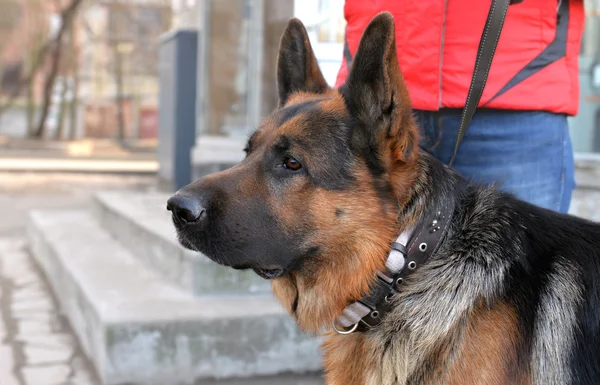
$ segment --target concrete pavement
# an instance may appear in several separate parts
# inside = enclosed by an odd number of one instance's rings
[[[95,385],[99,383],[82,353],[65,320],[60,314],[44,279],[26,251],[24,239],[19,238],[1,238],[0,243],[0,385],[41,385],[60,384]]]

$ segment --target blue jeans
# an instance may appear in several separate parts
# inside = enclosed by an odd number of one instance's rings
[[[566,115],[543,112],[502,111],[498,110],[477,110],[459,149],[454,166],[457,171],[469,179],[484,184],[497,184],[499,188],[533,204],[563,213],[568,212],[570,204],[572,192],[575,187],[574,174],[574,160]],[[415,111],[415,115],[422,132],[421,147],[431,153],[443,163],[448,164],[453,154],[462,110],[442,110],[437,112]]]

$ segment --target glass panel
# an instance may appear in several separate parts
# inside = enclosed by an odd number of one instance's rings
[[[294,0],[264,0],[264,15],[263,19],[264,27],[263,56],[261,68],[262,68],[261,98],[260,118],[264,117],[274,110],[278,104],[278,96],[276,84],[276,67],[278,55],[280,39],[289,19],[293,16]]]
[[[318,61],[324,76],[328,83],[333,86],[339,70],[343,56],[344,34],[346,23],[344,17],[344,0],[299,0],[295,2],[294,13],[305,25]]]
[[[586,13],[585,26],[581,47],[580,60],[580,103],[578,115],[574,117],[569,118],[569,122],[574,151],[581,153],[600,152],[600,0],[585,0],[584,5]]]
[[[343,14],[343,0],[206,0],[198,3],[201,16],[199,26],[201,43],[199,88],[201,97],[198,110],[199,126],[198,134],[236,138],[246,137],[266,115],[277,106],[278,100],[276,85],[276,65],[280,38],[290,17],[300,16],[307,27],[319,61],[327,80],[333,85],[343,56],[344,23]]]
[[[235,136],[246,135],[248,123],[248,108],[249,86],[248,68],[252,59],[249,48],[250,40],[249,32],[252,13],[251,0],[209,0],[205,9],[208,13],[207,49],[204,60],[207,64],[205,96],[205,134],[220,136]]]

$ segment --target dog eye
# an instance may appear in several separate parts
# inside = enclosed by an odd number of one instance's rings
[[[299,170],[302,166],[297,160],[291,157],[286,157],[283,162],[283,167],[290,170],[295,171]]]

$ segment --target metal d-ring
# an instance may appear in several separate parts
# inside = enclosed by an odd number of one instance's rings
[[[334,320],[332,324],[334,331],[338,334],[343,335],[347,335],[351,334],[357,330],[359,323],[354,324],[350,329],[346,330],[342,330],[338,329]]]

